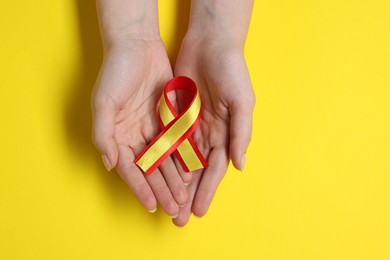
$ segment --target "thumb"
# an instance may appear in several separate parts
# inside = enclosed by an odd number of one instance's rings
[[[93,142],[96,147],[102,155],[103,162],[107,170],[109,171],[115,167],[117,163],[118,159],[118,150],[117,145],[114,138],[115,126],[115,119],[116,111],[114,103],[109,99],[102,101],[95,99],[93,102]]]
[[[229,110],[231,118],[230,125],[230,156],[232,160],[233,164],[235,168],[241,171],[244,169],[245,162],[246,156],[245,158],[246,151],[251,139],[252,129],[252,117],[254,105],[254,100],[246,102],[246,100],[243,102],[237,102],[233,103]]]

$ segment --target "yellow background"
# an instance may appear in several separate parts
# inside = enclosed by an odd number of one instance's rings
[[[209,212],[203,219],[192,218],[187,227],[180,229],[173,226],[169,218],[160,212],[153,215],[143,210],[130,191],[115,173],[107,173],[90,141],[91,121],[89,105],[90,92],[102,59],[102,53],[93,0],[48,0],[1,1],[0,6],[0,149],[0,259],[316,259],[390,259],[390,4],[388,0],[270,1],[256,1],[246,48],[246,55],[257,97],[253,139],[249,150],[245,172],[241,174],[231,168],[220,187]],[[188,3],[182,0],[160,1],[161,32],[173,62],[186,28]]]

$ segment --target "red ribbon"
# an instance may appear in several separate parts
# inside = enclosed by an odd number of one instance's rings
[[[174,153],[177,158],[186,172],[192,171],[207,167],[207,162],[199,150],[191,136],[199,123],[201,116],[201,106],[199,94],[195,83],[189,78],[182,76],[174,78],[167,82],[160,100],[159,119],[162,130],[159,134],[135,159],[135,162],[148,176],[169,156]],[[176,111],[168,98],[168,92],[179,90],[186,91],[194,96],[187,105],[183,112],[179,113]]]

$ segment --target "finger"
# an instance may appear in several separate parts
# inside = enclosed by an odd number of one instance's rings
[[[140,202],[148,211],[152,213],[156,211],[157,207],[157,201],[151,188],[144,177],[140,169],[135,165],[134,160],[134,154],[132,150],[127,146],[119,145],[119,157],[117,167],[116,167],[119,174],[131,189]]]
[[[226,172],[228,165],[228,157],[226,149],[223,147],[219,147],[212,150],[208,159],[209,166],[205,170],[202,176],[202,178],[197,189],[192,207],[192,211],[197,217],[201,217],[205,215],[209,207],[214,196],[218,186],[223,178]]]
[[[245,161],[245,157],[246,151],[251,139],[252,131],[252,117],[254,102],[250,101],[249,102],[239,103],[237,102],[231,106],[230,111],[231,118],[230,129],[230,157],[232,161],[235,168],[242,171],[244,169]]]
[[[185,186],[189,185],[192,179],[193,173],[191,172],[185,172],[185,171],[176,156],[173,156],[174,160],[174,162],[178,171]]]
[[[157,169],[150,175],[145,177],[152,189],[155,196],[163,211],[173,218],[177,216],[179,211],[179,207],[174,198],[170,190],[159,169]]]
[[[194,176],[192,181],[187,187],[188,197],[189,195],[187,204],[183,207],[179,209],[179,214],[177,218],[172,219],[173,222],[176,226],[181,227],[185,226],[188,222],[190,218],[192,210],[193,199],[194,199],[196,191],[197,188],[202,175],[202,170],[194,172]]]
[[[174,163],[172,159],[172,157],[168,157],[160,166],[159,168],[172,194],[175,200],[179,206],[180,207],[184,206],[187,203],[188,197],[187,191],[182,179],[179,174],[178,170]]]
[[[109,171],[115,167],[118,161],[118,148],[115,141],[114,137],[115,125],[115,118],[116,112],[115,107],[112,101],[108,97],[107,99],[95,98],[93,102],[93,142],[102,155],[103,162],[107,170]]]

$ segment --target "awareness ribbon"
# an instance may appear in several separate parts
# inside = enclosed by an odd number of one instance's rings
[[[191,136],[199,123],[201,116],[201,102],[198,90],[194,81],[187,77],[179,76],[168,81],[161,96],[158,114],[162,130],[159,134],[135,159],[135,163],[144,171],[146,175],[150,175],[163,161],[173,153],[176,155],[183,168],[186,172],[193,171],[207,167],[207,162],[199,150]],[[178,114],[171,103],[168,98],[168,92],[179,90],[188,92],[194,96],[185,110]]]

